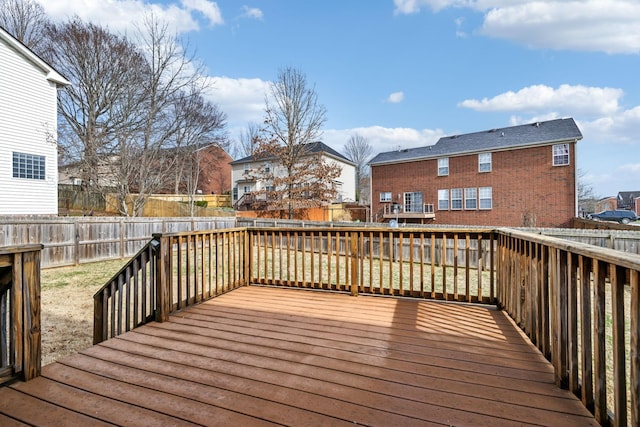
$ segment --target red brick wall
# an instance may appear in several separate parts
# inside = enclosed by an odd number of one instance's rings
[[[534,225],[540,227],[553,227],[568,226],[576,211],[575,177],[575,143],[570,145],[570,166],[552,166],[552,146],[535,147],[492,153],[492,171],[483,173],[478,172],[478,154],[473,154],[449,158],[449,176],[437,176],[437,159],[424,160],[390,165],[373,166],[371,171],[372,187],[372,215],[379,213],[383,206],[380,202],[380,192],[390,191],[394,202],[403,203],[404,192],[422,192],[423,202],[434,204],[436,217],[435,224],[506,226]],[[438,189],[493,187],[493,209],[487,210],[438,211]]]

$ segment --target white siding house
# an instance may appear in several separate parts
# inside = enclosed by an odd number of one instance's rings
[[[251,171],[259,169],[266,164],[273,168],[275,174],[278,175],[279,168],[283,168],[272,160],[262,160],[258,161],[249,156],[244,158],[231,162],[232,174],[232,192],[234,205],[245,195],[258,191],[264,190],[269,183],[264,182],[251,176]],[[355,164],[339,153],[321,142],[310,143],[310,152],[315,153],[321,153],[323,161],[333,165],[338,165],[341,171],[340,175],[335,181],[338,192],[338,196],[336,202],[354,202],[356,196],[355,173]]]
[[[69,84],[65,78],[25,46],[0,27],[0,215],[57,215],[58,210],[57,199],[57,89]]]

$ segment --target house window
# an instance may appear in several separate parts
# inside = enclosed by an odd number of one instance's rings
[[[451,189],[451,209],[454,210],[461,210],[462,208],[462,197],[463,193],[461,188],[454,188],[456,189]]]
[[[233,188],[233,200],[238,200],[238,188],[237,186]]]
[[[438,209],[441,210],[448,210],[449,208],[449,190],[447,189],[439,189],[438,192]]]
[[[404,194],[404,199],[405,203],[404,210],[406,212],[418,212],[418,213],[422,212],[423,207],[422,204],[422,192],[408,192]]]
[[[251,187],[249,186],[243,186],[243,193],[245,194],[250,193],[251,189]]]
[[[264,172],[266,173],[270,173],[271,169],[271,165],[268,163],[266,164],[265,164],[264,168]]]
[[[449,158],[440,158],[442,159],[438,159],[438,176],[445,176],[449,175]]]
[[[380,195],[380,202],[391,202],[392,200],[392,193],[390,192],[381,192]]]
[[[492,169],[492,154],[490,153],[483,153],[478,155],[479,167],[479,172],[490,172]]]
[[[480,209],[492,209],[492,187],[481,187],[479,189]]]
[[[557,144],[553,146],[553,166],[560,166],[569,165],[569,144]]]
[[[44,156],[13,152],[13,177],[16,178],[43,180],[45,179],[45,158]]]
[[[245,163],[244,166],[244,172],[246,173],[250,171],[250,163]]]
[[[477,189],[475,188],[465,188],[464,191],[464,209],[469,210],[476,210],[477,208]]]

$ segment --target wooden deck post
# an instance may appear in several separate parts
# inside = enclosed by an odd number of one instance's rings
[[[358,246],[358,238],[359,232],[353,231],[349,234],[350,248],[350,258],[351,262],[350,271],[350,288],[352,296],[358,296],[359,271],[358,263],[359,259]]]
[[[171,275],[171,269],[170,256],[172,256],[170,239],[161,235],[154,234],[154,238],[159,244],[155,251],[156,263],[156,300],[157,306],[155,316],[156,322],[163,322],[168,321],[171,305],[170,297]]]

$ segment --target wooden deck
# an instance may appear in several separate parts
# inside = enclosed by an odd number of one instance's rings
[[[171,316],[170,322],[148,324],[43,368],[41,377],[0,389],[0,425],[156,425],[307,425],[373,425],[386,426],[435,425],[459,426],[506,425],[575,426],[597,425],[589,413],[572,394],[555,386],[551,366],[505,314],[492,307],[366,296],[353,297],[342,294],[251,286],[241,288]]]

